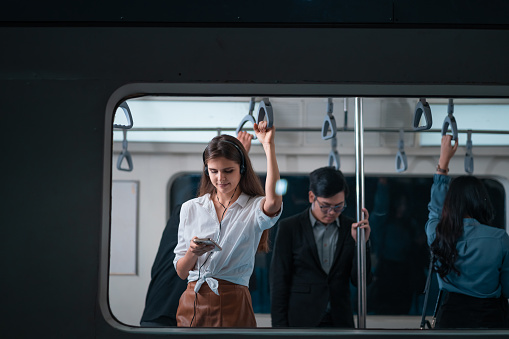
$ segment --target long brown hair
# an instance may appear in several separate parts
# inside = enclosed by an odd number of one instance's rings
[[[453,272],[460,276],[460,272],[455,265],[458,256],[458,252],[456,247],[458,240],[464,232],[463,219],[467,216],[476,220],[482,224],[490,226],[493,220],[494,214],[494,210],[487,191],[482,182],[477,178],[473,176],[460,176],[452,181],[445,198],[441,217],[436,229],[436,237],[431,246],[432,251],[439,261],[441,265],[436,265],[437,273],[443,278],[450,273]]]
[[[252,197],[266,195],[259,178],[253,170],[251,162],[243,145],[238,139],[229,135],[221,135],[213,138],[203,152],[203,170],[200,185],[198,192],[198,196],[202,196],[208,193],[212,196],[216,190],[208,175],[206,175],[208,160],[222,157],[235,162],[239,164],[239,168],[243,163],[245,170],[241,177],[239,184],[240,191]],[[269,230],[265,230],[262,234],[258,247],[258,251],[268,252],[269,248],[268,240],[269,236]]]

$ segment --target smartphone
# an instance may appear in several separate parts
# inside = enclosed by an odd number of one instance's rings
[[[198,244],[214,245],[216,247],[212,250],[215,251],[221,251],[222,249],[215,241],[210,238],[195,238],[193,241]]]

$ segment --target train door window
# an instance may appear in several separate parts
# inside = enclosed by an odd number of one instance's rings
[[[237,125],[250,109],[249,97],[219,98],[173,98],[148,97],[128,100],[134,119],[134,127],[124,132],[115,129],[113,133],[112,182],[128,181],[137,183],[137,222],[133,232],[135,256],[129,259],[129,274],[110,275],[108,302],[113,315],[120,323],[138,327],[144,311],[148,288],[154,275],[153,265],[158,259],[158,247],[162,244],[165,228],[176,206],[196,196],[202,165],[201,155],[207,142],[219,133],[234,135]],[[366,163],[376,161],[377,167],[370,167],[365,179],[365,205],[371,213],[372,233],[372,267],[376,282],[368,286],[368,316],[417,316],[422,308],[423,296],[419,294],[427,268],[427,245],[423,237],[431,184],[431,174],[436,162],[413,134],[407,133],[405,141],[408,155],[419,161],[406,175],[390,176],[394,162],[393,151],[397,150],[398,140],[396,132],[412,119],[414,100],[407,98],[369,98],[364,101],[364,107],[373,113],[366,123]],[[281,219],[297,214],[308,207],[308,171],[325,164],[332,145],[321,138],[321,124],[326,111],[327,98],[274,98],[278,132],[278,159],[283,177],[288,183]],[[260,327],[270,327],[270,295],[268,277],[272,253],[256,255],[254,272],[250,284],[253,306]],[[353,115],[336,108],[336,114],[343,125],[337,146],[342,158],[342,169],[352,190],[347,202],[349,207],[343,212],[355,219],[355,197]],[[496,163],[498,167],[492,177],[483,179],[493,198],[497,212],[495,224],[505,228],[506,222],[505,214],[507,203],[504,179],[493,179],[498,175],[502,177],[505,164]],[[132,153],[133,171],[119,170],[117,161],[127,149]],[[263,154],[254,148],[250,155],[254,163],[264,161]],[[357,310],[356,289],[351,285],[352,309]],[[114,248],[118,236],[111,227],[110,247]],[[270,242],[274,243],[278,224],[270,232]],[[395,323],[389,320],[378,327],[394,328]],[[431,301],[437,291],[436,281],[433,281]],[[416,326],[414,318],[412,323],[401,325],[409,329]],[[408,282],[404,288],[394,282]],[[434,306],[430,301],[428,312]],[[266,179],[260,175],[262,182]]]
[[[222,97],[204,97],[200,98],[178,97],[142,97],[121,102],[114,116],[112,174],[112,213],[110,237],[108,300],[110,309],[114,317],[123,324],[137,327],[144,318],[144,310],[147,294],[147,290],[153,274],[166,274],[152,270],[153,262],[157,260],[158,246],[161,242],[168,215],[164,206],[166,198],[164,183],[168,181],[167,172],[161,168],[167,168],[172,172],[178,167],[196,169],[200,167],[200,156],[205,144],[219,133],[233,134],[239,122],[251,109],[250,98]],[[180,193],[187,192],[186,200],[195,195],[194,191],[186,191],[192,185],[184,184]],[[130,186],[120,190],[127,183],[135,183],[135,190]],[[244,128],[252,128],[252,123],[247,122]],[[259,103],[253,106],[254,111]]]

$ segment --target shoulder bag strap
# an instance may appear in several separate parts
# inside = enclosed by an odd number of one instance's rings
[[[429,295],[429,293],[433,271],[434,257],[433,253],[431,251],[430,255],[430,258],[429,269],[425,287],[424,294],[425,294],[423,306],[422,313],[420,328],[421,329],[425,329],[426,325],[427,325],[430,330],[431,326],[430,321],[426,320],[426,313]]]

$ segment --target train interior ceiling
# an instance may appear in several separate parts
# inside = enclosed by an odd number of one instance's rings
[[[378,274],[378,284],[369,286],[367,296],[368,307],[367,328],[417,328],[423,307],[423,288],[428,266],[428,252],[424,232],[432,176],[437,165],[442,128],[458,136],[459,149],[450,165],[450,175],[474,174],[481,177],[489,191],[497,211],[496,226],[507,229],[507,197],[509,165],[507,158],[509,143],[509,98],[460,98],[332,97],[140,96],[119,102],[113,118],[111,237],[108,300],[112,314],[120,323],[138,327],[144,306],[152,265],[167,221],[174,207],[195,196],[203,164],[201,155],[208,141],[218,134],[236,135],[236,131],[242,129],[252,133],[253,121],[263,117],[272,121],[276,129],[277,158],[282,176],[286,181],[282,219],[307,207],[308,173],[317,167],[334,166],[344,171],[351,189],[346,214],[356,218],[355,183],[356,169],[356,128],[362,128],[365,186],[365,206],[376,214],[371,214],[373,271]],[[268,288],[268,273],[271,252],[257,256],[250,289],[259,327],[270,327],[270,292]],[[258,141],[253,140],[249,155],[260,178],[264,181],[265,157]],[[404,258],[389,268],[384,259],[391,251],[393,257]],[[380,200],[390,200],[390,208],[386,211],[380,211]],[[433,278],[430,299],[437,295],[437,283]],[[356,291],[352,285],[352,305],[357,308]],[[433,312],[434,302],[429,302],[425,312],[429,315]],[[387,250],[386,239],[392,235],[395,241]],[[383,228],[389,221],[395,225],[392,229]],[[270,232],[272,241],[278,225]]]

